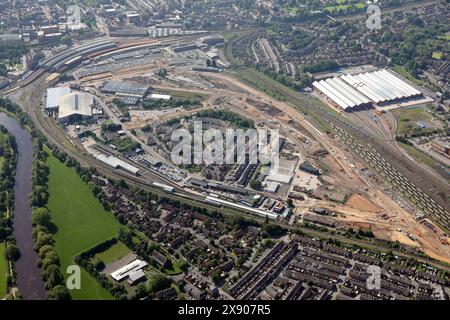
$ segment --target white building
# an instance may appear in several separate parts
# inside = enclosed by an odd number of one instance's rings
[[[92,118],[92,109],[94,104],[94,100],[92,95],[87,93],[77,93],[73,92],[59,97],[59,105],[58,118],[59,122],[64,124],[88,120]]]
[[[138,175],[139,173],[139,169],[125,162],[120,159],[113,156],[108,156],[103,154],[99,154],[94,156],[96,159],[117,169],[120,168],[133,174],[134,175]]]
[[[115,280],[119,282],[126,278],[131,277],[131,279],[137,279],[136,275],[140,275],[139,271],[140,271],[145,267],[147,266],[147,262],[137,259],[125,266],[111,273],[110,276]]]
[[[47,88],[47,93],[45,109],[46,110],[58,109],[59,107],[59,98],[64,95],[71,93],[71,91],[70,87],[66,86],[60,86],[62,87]]]
[[[372,103],[380,105],[393,102],[401,102],[413,98],[422,96],[421,92],[394,75],[385,69],[373,72],[369,72],[351,75],[349,74],[341,76],[313,82],[313,87],[327,97],[333,104],[346,111],[352,111],[362,107],[370,107]]]

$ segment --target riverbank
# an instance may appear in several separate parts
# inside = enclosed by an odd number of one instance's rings
[[[15,262],[17,277],[17,285],[23,298],[29,300],[35,300],[46,299],[46,293],[41,276],[41,272],[38,266],[38,257],[34,249],[34,244],[32,236],[31,208],[29,200],[29,195],[32,189],[31,185],[33,156],[33,147],[31,134],[27,130],[23,129],[18,121],[4,113],[0,111],[0,124],[4,126],[11,135],[15,137],[18,154],[14,191],[15,196],[14,201],[13,235],[16,241],[21,254],[19,259]]]

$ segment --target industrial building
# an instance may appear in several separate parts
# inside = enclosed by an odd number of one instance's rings
[[[170,95],[160,94],[155,93],[150,95],[150,99],[159,100],[170,100],[171,98],[171,96]]]
[[[313,82],[313,86],[325,95],[341,108],[347,111],[350,107],[352,109],[366,107],[370,107],[372,103],[368,98],[359,92],[353,87],[345,82],[339,77]]]
[[[143,98],[147,93],[150,87],[122,81],[115,80],[111,80],[104,83],[100,91],[103,93],[113,94],[121,96],[131,96],[141,98]]]
[[[219,198],[211,195],[210,195],[206,197],[206,201],[209,202],[217,204],[235,208],[250,212],[254,214],[258,215],[262,217],[267,217],[270,219],[277,219],[279,215],[269,211],[253,208],[249,207],[245,205],[225,200]]]
[[[198,45],[196,44],[185,44],[187,45],[183,45],[175,47],[173,49],[174,52],[177,53],[198,49]]]
[[[116,47],[115,43],[108,40],[102,40],[96,40],[80,46],[74,48],[67,51],[63,51],[59,54],[53,55],[39,63],[39,66],[49,71],[61,71],[67,68],[75,63],[81,62],[83,58],[95,52],[111,49]]]
[[[62,86],[60,87],[48,88],[47,90],[46,101],[45,110],[47,111],[54,110],[59,108],[59,98],[67,94],[71,93],[71,91],[70,87],[66,86]]]
[[[336,106],[346,111],[352,111],[369,107],[374,103],[380,106],[390,103],[401,102],[414,98],[422,96],[421,92],[397,77],[385,69],[377,71],[351,75],[350,74],[313,82],[312,86],[323,94]]]
[[[117,169],[120,168],[133,174],[134,175],[138,175],[139,173],[139,169],[115,157],[102,154],[99,154],[93,157],[97,158],[96,159],[111,166],[112,167]]]
[[[208,45],[209,46],[217,45],[219,44],[223,44],[224,42],[224,37],[220,35],[210,35],[201,38],[202,42],[203,43]]]
[[[198,72],[212,72],[217,73],[222,71],[222,69],[217,67],[199,66],[196,66],[192,67],[192,70]]]
[[[58,119],[60,123],[66,124],[80,121],[84,121],[88,120],[92,118],[92,109],[94,104],[94,100],[92,95],[87,93],[78,93],[74,92],[72,93],[66,94],[59,97]]]

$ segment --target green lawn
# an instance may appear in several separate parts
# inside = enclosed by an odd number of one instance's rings
[[[424,107],[417,107],[413,108],[399,108],[392,111],[395,116],[397,120],[398,125],[397,130],[397,135],[402,135],[409,134],[420,131],[434,130],[431,123],[432,117],[425,109]],[[418,122],[424,123],[428,128],[421,128],[418,126]]]
[[[5,257],[5,243],[1,242],[0,243],[0,299],[2,299],[6,296],[7,292],[7,279],[6,281],[8,271],[6,258]]]
[[[121,242],[118,242],[106,250],[96,255],[97,258],[101,260],[105,264],[107,264],[118,260],[122,258],[132,251],[125,245]]]
[[[50,168],[49,185],[49,196],[48,206],[54,222],[58,229],[55,235],[56,249],[61,261],[61,271],[65,275],[67,266],[73,264],[74,256],[88,249],[105,240],[117,235],[119,230],[119,224],[111,213],[106,211],[92,194],[87,185],[79,177],[75,170],[67,167],[54,157],[49,154],[48,163]],[[111,294],[82,268],[81,289],[71,291],[72,299],[113,299]]]
[[[440,52],[436,52],[436,51],[432,53],[432,58],[437,60],[441,60],[443,56],[444,55]]]
[[[172,259],[172,267],[169,269],[164,269],[164,273],[168,275],[175,275],[179,274],[183,272],[180,267],[180,262],[177,260]]]

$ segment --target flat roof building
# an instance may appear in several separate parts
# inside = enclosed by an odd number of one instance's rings
[[[223,44],[224,42],[224,37],[220,35],[210,35],[201,38],[202,42],[210,46],[219,44]]]
[[[62,123],[71,123],[79,121],[84,121],[92,118],[92,109],[94,104],[94,100],[92,95],[87,93],[77,93],[73,92],[59,97],[58,120]]]
[[[48,88],[47,91],[46,103],[45,108],[46,110],[55,109],[59,107],[59,101],[60,97],[65,95],[71,93],[71,91],[70,87],[66,86],[62,86],[60,87]]]
[[[139,175],[139,169],[113,156],[108,156],[103,154],[99,154],[93,157],[97,158],[96,159],[111,166],[112,167],[117,168],[115,169],[121,168],[135,175]]]
[[[183,45],[175,47],[172,50],[176,53],[178,53],[188,51],[194,50],[198,48],[198,45],[196,44],[185,44],[187,45]]]
[[[120,81],[116,80],[112,80],[104,83],[101,89],[101,92],[104,93],[114,94],[122,96],[130,96],[142,98],[146,95],[149,89],[149,86],[140,85],[128,82]]]
[[[171,98],[171,96],[170,95],[160,94],[154,93],[156,94],[151,94],[150,97],[151,99],[160,100],[170,100]]]
[[[110,274],[113,279],[119,282],[133,274],[134,274],[148,265],[147,262],[137,259],[132,262],[121,268],[115,271]]]

